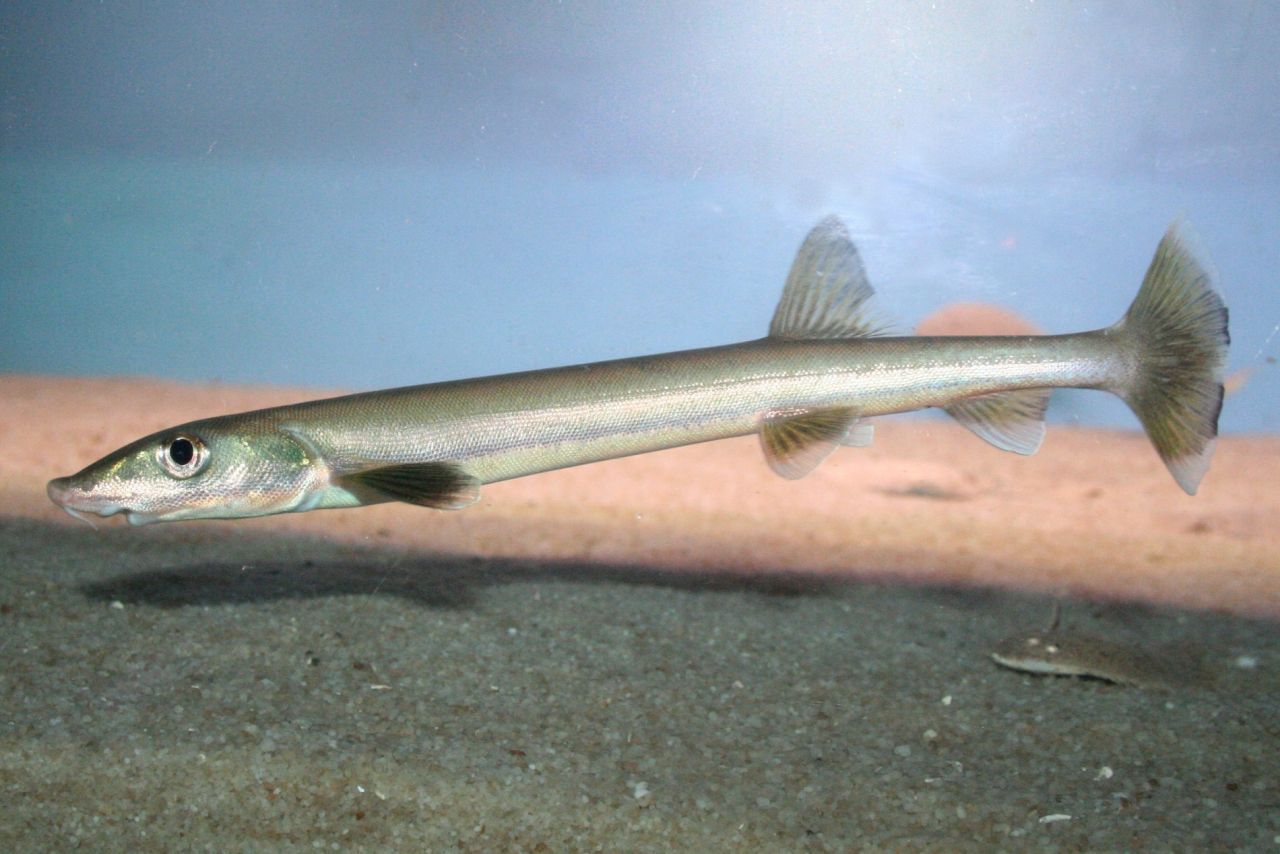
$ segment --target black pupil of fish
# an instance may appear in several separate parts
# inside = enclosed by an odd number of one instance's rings
[[[169,456],[172,462],[180,466],[184,466],[190,463],[193,459],[195,455],[195,449],[193,443],[189,440],[185,438],[178,438],[173,441],[169,447]]]

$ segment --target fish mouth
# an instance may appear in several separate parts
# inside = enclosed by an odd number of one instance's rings
[[[82,489],[71,483],[69,478],[56,478],[47,484],[47,493],[51,501],[71,516],[96,528],[91,515],[105,518],[122,513],[128,523],[135,526],[157,521],[157,515],[133,510],[115,502],[90,496]]]

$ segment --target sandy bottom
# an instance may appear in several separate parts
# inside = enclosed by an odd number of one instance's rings
[[[1140,435],[1054,428],[1036,458],[1000,454],[948,422],[882,420],[873,448],[844,450],[799,483],[773,477],[751,439],[676,450],[488,486],[481,504],[458,514],[392,506],[245,521],[93,530],[64,516],[45,499],[43,484],[146,432],[194,417],[301,399],[308,393],[129,381],[0,376],[0,780],[6,803],[0,834],[3,849],[458,848],[465,850],[846,850],[857,845],[905,850],[1259,848],[1280,836],[1280,748],[1274,719],[1280,688],[1280,439],[1224,438],[1199,497],[1183,496]],[[1044,626],[1055,598],[1065,603],[1065,626],[1194,665],[1201,677],[1169,692],[1142,691],[1093,680],[1027,676],[994,667],[987,653],[1004,636]]]

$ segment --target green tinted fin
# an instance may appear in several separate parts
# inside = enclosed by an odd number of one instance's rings
[[[764,415],[760,433],[762,445],[768,463],[775,472],[788,479],[799,479],[814,469],[840,444],[845,444],[852,433],[864,444],[869,440],[869,433],[858,431],[858,417],[856,411],[846,408],[816,410],[791,410],[771,412]]]
[[[1022,389],[1011,391],[980,395],[964,399],[945,407],[945,411],[978,436],[998,448],[1026,455],[1036,453],[1045,434],[1044,417],[1052,389]]]
[[[1117,390],[1136,413],[1166,466],[1186,493],[1193,494],[1207,471],[1218,431],[1218,421],[1224,394],[1223,375],[1229,341],[1227,309],[1206,266],[1198,258],[1186,230],[1177,223],[1171,226],[1159,244],[1137,297],[1121,322],[1109,330],[1124,343],[1134,364],[1126,383]]]
[[[438,509],[462,509],[476,502],[480,496],[480,481],[457,465],[449,462],[426,462],[381,466],[347,474],[337,479],[337,484],[356,493],[371,492],[384,500],[398,501]]]
[[[867,304],[874,294],[857,251],[843,223],[834,215],[823,220],[811,230],[796,255],[769,329],[770,337],[789,339],[840,339],[869,337],[884,334],[886,328],[871,317]]]

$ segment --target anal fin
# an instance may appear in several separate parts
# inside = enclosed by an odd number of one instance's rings
[[[1052,390],[1033,388],[980,395],[964,399],[945,407],[945,411],[976,435],[998,448],[1025,455],[1033,454],[1038,450],[1045,433],[1044,417]]]
[[[871,439],[870,425],[862,425],[855,410],[846,408],[774,410],[763,417],[760,434],[762,446],[768,463],[775,472],[788,479],[799,479],[813,470],[839,445],[867,445]]]
[[[479,500],[481,482],[453,462],[431,462],[395,464],[375,467],[344,475],[338,479],[339,485],[355,493],[370,492],[383,500],[398,501],[438,509],[463,509]]]

